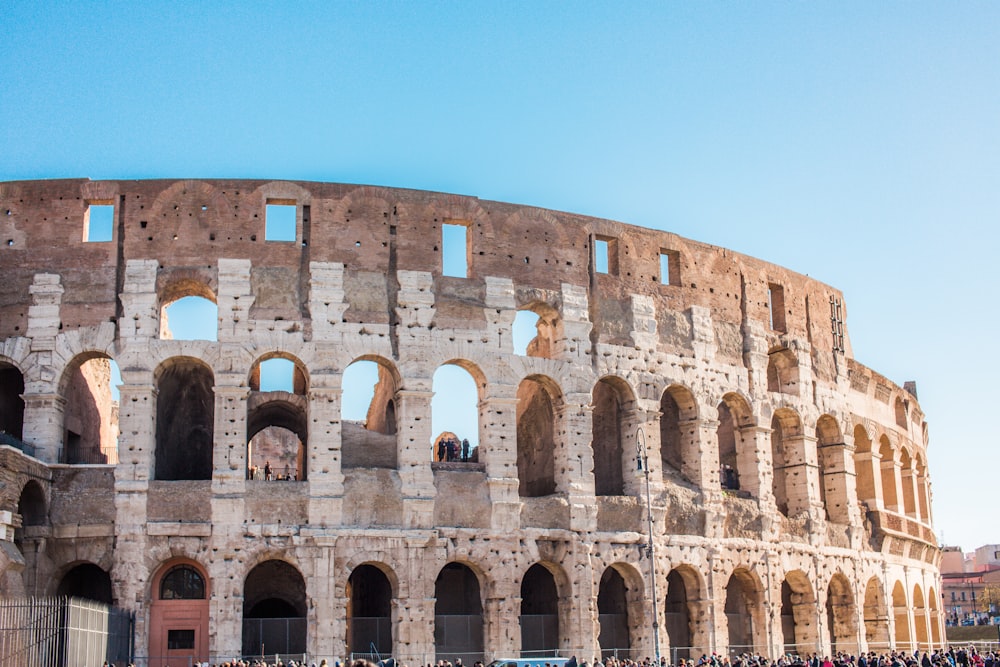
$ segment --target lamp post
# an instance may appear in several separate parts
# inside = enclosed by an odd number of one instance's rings
[[[648,531],[648,539],[645,550],[650,562],[650,577],[652,596],[653,629],[655,665],[659,667],[660,659],[659,630],[656,579],[656,572],[653,536],[653,523],[651,510],[650,483],[649,477],[650,473],[644,433],[641,426],[637,428],[636,441],[636,446],[638,469],[644,472],[647,511]]]

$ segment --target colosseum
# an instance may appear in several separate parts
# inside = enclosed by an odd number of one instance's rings
[[[665,232],[584,216],[440,193],[329,183],[241,180],[72,180],[0,182],[0,476],[0,590],[5,598],[69,595],[98,600],[133,612],[136,655],[217,660],[263,650],[335,658],[376,652],[412,664],[541,655],[689,657],[708,652],[812,653],[937,647],[942,643],[939,561],[931,514],[926,422],[912,382],[901,387],[853,359],[843,295],[834,288],[767,262]],[[462,433],[431,414],[442,367],[468,382],[451,407],[474,425]],[[210,336],[175,336],[167,310],[184,299],[208,305]],[[345,412],[352,393],[363,395],[361,417]],[[347,382],[355,367],[369,368],[369,382]],[[526,322],[533,338],[522,343],[515,334]],[[285,384],[263,381],[269,364]]]

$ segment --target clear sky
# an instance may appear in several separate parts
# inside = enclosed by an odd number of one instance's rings
[[[855,357],[900,384],[914,379],[929,422],[935,524],[944,542],[969,549],[1000,540],[1000,527],[989,519],[1000,457],[993,421],[1000,356],[991,343],[1000,326],[996,308],[998,225],[1000,214],[1000,3],[992,2],[426,2],[6,2],[0,3],[0,180],[51,178],[237,177],[339,181],[450,192],[598,216],[671,231],[787,266],[844,290]]]

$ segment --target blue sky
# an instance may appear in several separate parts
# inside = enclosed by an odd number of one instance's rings
[[[811,275],[844,291],[855,357],[898,383],[915,379],[930,426],[935,523],[945,542],[969,548],[1000,540],[986,513],[1000,458],[991,420],[993,383],[1000,370],[992,345],[999,318],[989,302],[998,285],[995,259],[1000,193],[1000,4],[981,2],[632,2],[295,2],[47,3],[10,1],[0,4],[0,180],[46,178],[255,177],[353,182],[458,193],[621,220],[737,250]]]

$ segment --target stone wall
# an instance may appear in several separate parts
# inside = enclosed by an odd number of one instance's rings
[[[671,234],[582,216],[444,194],[337,184],[254,181],[63,181],[0,183],[0,397],[16,410],[23,395],[22,438],[35,456],[4,446],[0,511],[10,555],[1,563],[6,591],[52,592],[83,562],[107,572],[116,603],[136,611],[140,654],[170,619],[157,581],[178,567],[205,581],[205,608],[194,625],[215,659],[240,653],[244,619],[269,609],[305,615],[308,652],[329,659],[363,648],[356,617],[384,614],[392,635],[387,649],[404,662],[433,663],[444,648],[435,644],[436,599],[481,619],[482,643],[464,637],[466,653],[487,659],[533,649],[590,657],[611,649],[652,656],[655,589],[661,652],[833,650],[941,645],[939,552],[933,534],[925,420],[915,394],[853,360],[840,291],[781,267]],[[445,363],[468,371],[477,386],[479,443],[473,463],[433,463],[430,409],[434,372]],[[117,466],[62,465],[68,429],[117,414]],[[164,307],[184,295],[205,297],[217,304],[217,340],[174,340],[165,335]],[[249,480],[248,437],[282,428],[282,453],[301,443],[294,481]],[[379,364],[378,384],[365,424],[341,419],[345,370],[359,359]],[[121,402],[70,381],[85,360],[112,360],[122,369]],[[467,275],[443,275],[444,224],[465,227]],[[260,362],[288,358],[297,368],[291,392],[260,392]],[[267,205],[295,206],[296,232],[290,240],[268,239]],[[114,206],[112,240],[85,241],[88,205]],[[538,315],[538,335],[524,354],[514,353],[512,325],[521,310]],[[479,597],[438,588],[456,580]],[[559,625],[551,638],[531,634],[547,622]]]

